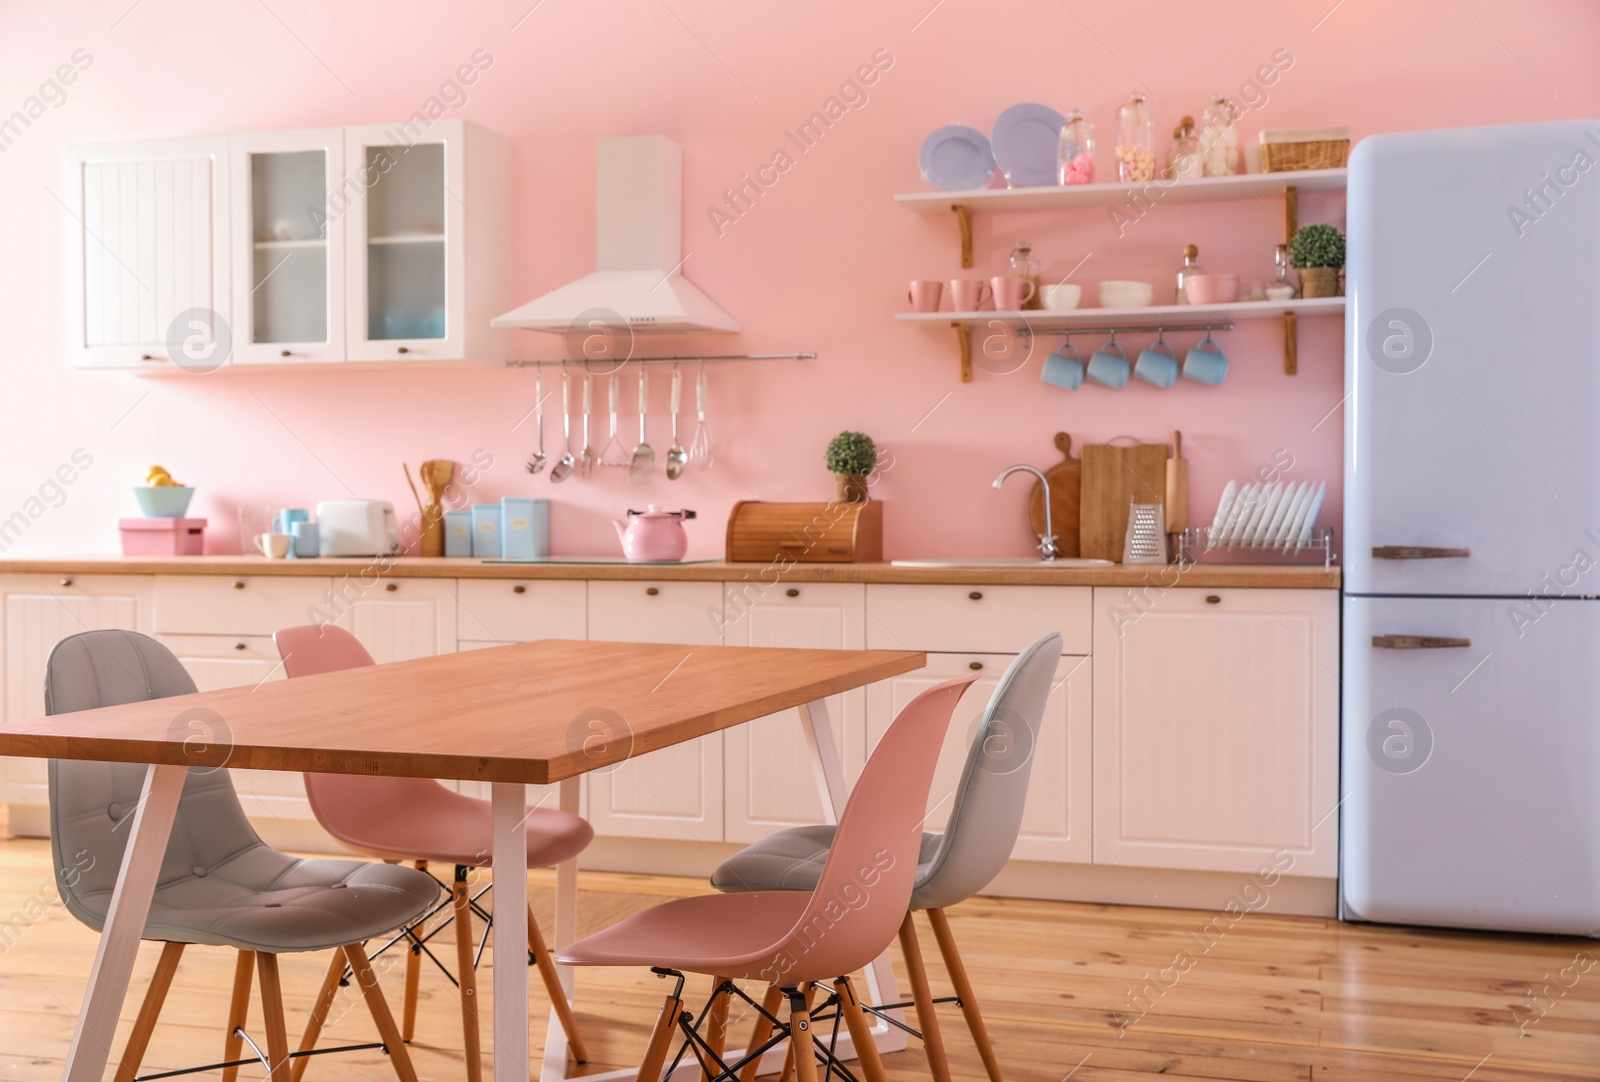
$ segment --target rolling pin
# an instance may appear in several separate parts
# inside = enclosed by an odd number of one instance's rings
[[[1187,527],[1187,493],[1188,489],[1187,462],[1182,456],[1181,432],[1173,431],[1173,455],[1167,462],[1165,503],[1166,529],[1169,534],[1182,533]]]

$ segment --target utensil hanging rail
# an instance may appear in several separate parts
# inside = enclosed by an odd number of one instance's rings
[[[515,368],[569,365],[580,366],[610,366],[616,369],[627,364],[678,364],[792,360],[810,360],[818,357],[815,352],[723,355],[691,355],[660,357],[631,357],[620,360],[588,359],[561,359],[507,360],[504,365]]]
[[[1099,334],[1122,335],[1175,332],[1175,333],[1198,332],[1231,331],[1235,329],[1235,324],[1229,320],[1224,322],[1159,324],[1149,323],[1130,325],[1091,327],[1049,328],[1018,327],[1019,336],[1031,335],[1068,337]]]

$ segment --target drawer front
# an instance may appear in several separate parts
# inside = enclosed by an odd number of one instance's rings
[[[719,582],[597,581],[589,583],[589,608],[588,637],[593,640],[608,641],[718,645],[722,640],[723,604],[723,584]]]
[[[327,611],[326,593],[333,587],[330,578],[310,577],[182,575],[156,577],[154,622],[157,633],[168,634],[270,635],[280,629],[314,622],[313,611]]]
[[[1088,587],[903,584],[868,584],[867,589],[867,646],[871,649],[912,650],[947,652],[1016,653],[1051,630],[1062,633],[1062,654],[1087,655],[1092,651],[1092,589]]]
[[[587,583],[581,580],[460,580],[457,588],[458,610],[458,634],[462,640],[476,642],[520,642],[551,638],[581,640],[587,638]]]
[[[271,637],[259,635],[222,635],[160,634],[157,639],[181,659],[192,658],[225,661],[241,661],[279,663],[280,656]]]

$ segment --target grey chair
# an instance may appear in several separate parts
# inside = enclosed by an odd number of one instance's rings
[[[1007,669],[992,695],[973,739],[944,833],[923,833],[916,887],[899,935],[921,1033],[936,1082],[953,1082],[911,914],[926,911],[965,1018],[991,1082],[1003,1082],[999,1066],[944,910],[987,887],[1009,858],[1021,827],[1034,750],[1061,652],[1061,635],[1052,632],[1024,649]],[[780,890],[814,891],[834,837],[833,825],[794,827],[771,835],[725,860],[712,875],[711,884],[724,893]]]
[[[278,954],[335,949],[334,966],[350,968],[401,1082],[417,1082],[415,1073],[361,942],[409,923],[433,904],[440,891],[435,879],[414,869],[362,862],[297,859],[265,846],[248,823],[226,770],[194,768],[186,779],[143,938],[165,944],[115,1076],[117,1082],[133,1082],[185,946],[192,944],[232,947],[239,951],[223,1059],[223,1077],[235,1078],[243,1043],[253,967],[258,975],[270,1082],[289,1082],[290,1062],[279,981]],[[71,915],[98,932],[104,927],[129,833],[123,827],[140,800],[146,767],[139,765],[55,759],[48,764],[52,842],[60,894]],[[197,687],[177,659],[154,639],[128,631],[93,631],[63,639],[47,660],[46,705],[52,715],[194,693]],[[174,732],[189,732],[192,720],[174,711]],[[318,1028],[333,1000],[319,1001],[312,1027]]]

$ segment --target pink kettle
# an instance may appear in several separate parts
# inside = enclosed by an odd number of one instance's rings
[[[665,511],[659,505],[651,504],[642,512],[629,509],[626,520],[613,520],[626,558],[630,562],[675,562],[681,560],[687,549],[688,539],[682,523],[697,516],[694,510]]]

